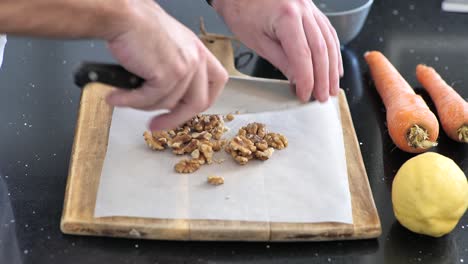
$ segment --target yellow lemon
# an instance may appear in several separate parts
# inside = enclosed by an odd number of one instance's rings
[[[453,230],[467,209],[468,205],[468,182],[466,176],[456,163],[451,159],[440,154],[428,152],[414,157],[404,163],[395,176],[392,187],[392,196],[393,210],[397,219],[403,226],[416,233],[423,234],[435,237],[439,237],[449,233]]]

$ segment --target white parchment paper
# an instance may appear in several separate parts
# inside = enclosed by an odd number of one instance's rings
[[[6,35],[4,35],[0,34],[0,67],[2,66],[4,51],[5,46],[7,42],[7,38]]]
[[[142,137],[148,121],[155,114],[135,110],[118,108],[114,110],[107,152],[101,177],[95,209],[95,217],[116,216],[125,216],[155,218],[264,221],[279,222],[332,222],[352,223],[352,212],[341,125],[336,98],[323,104],[313,103],[292,109],[273,112],[237,115],[234,121],[225,124],[232,130],[225,136],[230,137],[237,132],[238,128],[250,122],[263,122],[272,131],[280,132],[289,138],[289,147],[283,150],[275,151],[271,159],[265,162],[253,161],[244,166],[237,165],[223,150],[216,155],[216,159],[226,159],[224,163],[204,166],[196,172],[188,175],[175,173],[173,166],[180,159],[168,151],[156,152],[149,150]],[[210,175],[218,175],[225,178],[224,185],[216,186],[207,185],[206,178]]]

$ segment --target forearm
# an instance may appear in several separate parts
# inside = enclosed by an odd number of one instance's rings
[[[0,0],[0,32],[3,33],[49,37],[80,38],[97,38],[110,39],[116,35],[118,31],[127,26],[127,19],[130,13],[132,2],[131,0]]]

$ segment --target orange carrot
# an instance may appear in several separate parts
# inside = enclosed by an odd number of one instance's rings
[[[387,125],[389,132],[391,138],[397,147],[404,151],[412,153],[420,153],[425,151],[432,147],[437,145],[436,141],[439,133],[439,124],[435,115],[429,108],[421,96],[417,95],[412,88],[391,63],[383,54],[377,51],[365,52],[364,58],[369,66],[371,75],[377,90],[385,106],[387,114]]]
[[[419,64],[416,68],[416,75],[418,80],[427,91],[429,94],[437,109],[438,116],[442,126],[447,135],[454,140],[460,142],[468,143],[468,104],[452,87],[448,85],[434,69],[425,65]]]

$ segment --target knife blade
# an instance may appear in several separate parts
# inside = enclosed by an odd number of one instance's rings
[[[302,105],[290,88],[290,84],[287,80],[283,80],[260,78],[248,76],[229,76],[229,79],[221,94],[210,108],[204,113],[213,114],[224,114],[236,112],[241,113],[252,113],[283,110],[295,107]],[[77,69],[74,74],[74,83],[82,89],[89,83],[97,82],[109,85],[121,89],[132,90],[137,89],[144,83],[144,79],[128,71],[120,65],[109,63],[83,62]]]

